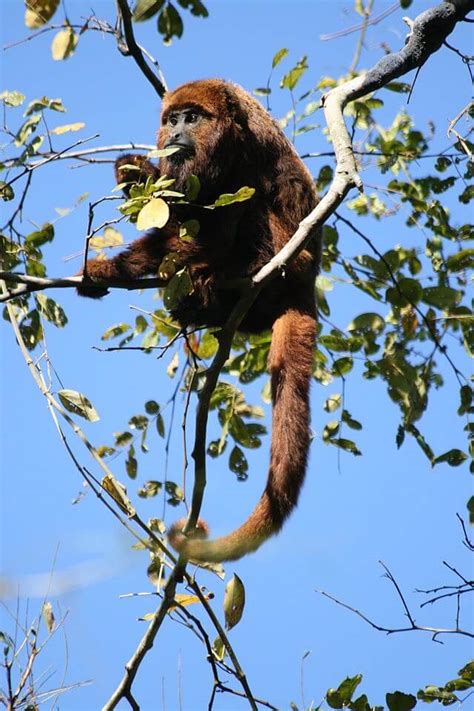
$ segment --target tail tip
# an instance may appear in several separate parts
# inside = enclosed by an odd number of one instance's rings
[[[207,538],[209,533],[209,528],[207,524],[203,519],[199,519],[194,529],[190,531],[185,535],[183,532],[187,519],[183,518],[172,524],[168,533],[168,539],[172,547],[180,554],[186,554],[186,543],[190,541],[203,540]]]

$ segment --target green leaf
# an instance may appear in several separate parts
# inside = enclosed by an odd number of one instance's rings
[[[343,702],[337,690],[337,689],[332,688],[327,691],[326,695],[326,699],[327,703],[331,708],[336,709],[343,709]]]
[[[129,421],[129,425],[131,429],[136,429],[140,431],[145,430],[148,426],[149,422],[148,418],[144,415],[136,415],[131,417]]]
[[[417,702],[415,696],[398,691],[393,692],[395,693],[386,693],[386,700],[389,711],[410,711],[416,706]]]
[[[246,424],[240,416],[234,413],[230,419],[229,424],[229,432],[236,441],[244,447],[252,449],[260,447],[261,443],[260,435],[261,435],[266,433],[266,428],[262,425],[254,423]]]
[[[238,202],[242,202],[251,199],[255,192],[255,189],[250,187],[244,186],[235,193],[231,194],[224,194],[220,195],[214,203],[207,207],[217,207],[226,206]]]
[[[212,645],[212,651],[215,658],[218,662],[222,662],[224,659],[227,652],[225,645],[221,637],[218,635],[214,641]]]
[[[353,677],[347,677],[339,686],[337,690],[344,703],[346,705],[350,702],[355,691],[361,682],[362,680],[362,675],[358,674]]]
[[[356,456],[361,456],[362,452],[359,450],[354,442],[348,439],[342,438],[334,439],[329,440],[331,444],[335,445],[335,446],[344,450]]]
[[[164,438],[165,434],[164,420],[161,414],[158,414],[157,418],[156,419],[156,426],[158,434],[163,438]]]
[[[289,54],[289,50],[286,48],[282,48],[278,51],[277,51],[272,60],[272,69],[273,69]]]
[[[334,374],[338,376],[344,376],[351,372],[353,368],[354,363],[353,358],[349,357],[342,357],[334,361],[332,368]]]
[[[60,400],[66,410],[92,422],[98,421],[100,419],[98,414],[93,406],[87,397],[77,391],[68,389],[62,389],[57,393]]]
[[[0,196],[3,201],[10,201],[14,199],[15,195],[13,188],[8,184],[4,181],[0,181]]]
[[[182,490],[176,483],[168,480],[165,484],[165,490],[169,497],[167,501],[170,505],[175,506],[179,505],[184,499],[184,494]]]
[[[45,223],[40,230],[34,231],[27,235],[26,240],[26,244],[33,247],[37,248],[43,245],[48,242],[52,241],[54,237],[54,226],[49,223]]]
[[[400,82],[395,82],[395,81],[387,84],[384,88],[397,93],[409,93],[410,89],[410,85],[406,83]]]
[[[343,335],[332,333],[331,334],[322,336],[319,339],[319,343],[331,351],[340,352],[356,352],[362,347],[364,340],[360,337],[345,338]]]
[[[451,256],[446,260],[446,265],[449,271],[453,272],[462,271],[466,269],[472,269],[474,266],[474,248],[462,250]]]
[[[219,344],[217,338],[208,331],[206,331],[200,340],[199,345],[197,352],[198,357],[203,359],[207,359],[213,357],[217,350]]]
[[[196,16],[207,17],[209,15],[208,11],[201,1],[202,0],[178,0],[178,2],[182,7],[190,10],[192,15]]]
[[[155,401],[154,400],[150,400],[145,403],[145,411],[150,415],[154,415],[158,413],[160,409],[160,408],[159,404]]]
[[[362,675],[359,674],[353,677],[348,677],[341,683],[337,689],[329,689],[326,694],[326,701],[331,708],[340,709],[350,704],[353,695],[356,689],[362,680]]]
[[[352,418],[350,414],[345,408],[342,412],[341,419],[348,427],[354,430],[360,431],[362,428],[362,424],[358,421]]]
[[[431,703],[436,700],[444,706],[447,706],[455,703],[458,699],[454,694],[434,685],[429,685],[417,692],[417,698],[426,703]]]
[[[165,0],[137,0],[136,4],[133,11],[132,18],[134,22],[138,22],[145,21],[157,14],[159,10],[163,7]]]
[[[125,463],[127,475],[132,479],[136,479],[138,468],[138,463],[135,457],[135,449],[132,443],[129,448],[126,461]]]
[[[179,234],[179,239],[190,242],[194,240],[197,236],[199,232],[200,228],[200,223],[196,219],[188,220],[180,225]]]
[[[43,316],[57,327],[62,328],[67,324],[68,320],[64,311],[58,303],[51,298],[43,294],[38,294],[36,298],[38,309]]]
[[[114,433],[115,443],[116,446],[124,446],[126,445],[133,440],[133,436],[130,432],[126,431],[122,432]]]
[[[436,287],[428,287],[424,288],[422,298],[423,302],[441,309],[448,309],[457,305],[458,305],[462,297],[462,292],[449,287],[440,286]]]
[[[100,458],[104,458],[108,456],[110,456],[116,452],[116,448],[110,447],[106,445],[102,445],[95,448],[97,453]]]
[[[8,649],[12,649],[16,646],[12,638],[6,633],[2,631],[0,631],[0,642],[5,645]]]
[[[405,430],[414,436],[416,441],[433,466],[434,459],[435,459],[433,451],[419,430],[412,424],[407,424]]]
[[[195,201],[199,194],[201,186],[199,178],[196,175],[192,174],[186,178],[185,185],[185,195],[187,200],[191,202]]]
[[[303,56],[297,63],[282,79],[280,83],[281,88],[286,88],[292,91],[296,86],[299,81],[308,68],[307,57]]]
[[[385,325],[384,319],[376,313],[364,313],[356,317],[347,327],[347,331],[371,331],[377,334],[381,333],[384,329]]]
[[[164,9],[160,13],[158,21],[158,32],[163,35],[164,44],[170,44],[173,36],[179,38],[182,36],[184,28],[180,14],[172,4],[168,3]]]
[[[460,406],[458,409],[457,414],[461,416],[470,412],[473,402],[474,396],[474,392],[470,385],[463,385],[460,389]]]
[[[398,449],[401,447],[405,439],[405,428],[401,425],[399,425],[398,428],[396,438],[396,444]]]
[[[327,423],[324,428],[322,436],[324,442],[328,442],[332,440],[338,432],[340,428],[340,422],[337,420],[332,420]]]
[[[398,282],[398,286],[402,294],[410,304],[415,304],[419,302],[422,297],[423,290],[421,285],[418,280],[407,278],[401,278]]]
[[[106,341],[119,336],[131,330],[131,326],[125,323],[121,323],[112,326],[107,329],[101,336],[101,340]]]
[[[159,493],[162,488],[162,482],[154,480],[150,480],[145,482],[143,486],[137,492],[138,496],[142,498],[152,498],[159,494]]]
[[[468,459],[468,456],[462,451],[458,449],[452,449],[435,458],[433,462],[433,466],[436,464],[444,462],[453,467],[458,466]]]
[[[189,273],[186,269],[180,269],[171,279],[164,292],[163,301],[165,308],[171,311],[176,308],[184,298],[193,293],[194,289]]]
[[[16,134],[14,143],[18,147],[25,144],[25,143],[30,136],[36,129],[38,124],[41,120],[41,114],[35,114],[27,119],[18,130],[17,134]]]
[[[33,100],[29,103],[27,108],[24,114],[25,117],[37,112],[41,112],[45,109],[49,109],[58,112],[66,112],[66,109],[62,103],[62,100],[59,98],[52,99],[48,97],[44,96]]]
[[[236,474],[239,480],[244,480],[248,478],[248,463],[244,453],[237,445],[232,448],[229,458],[229,467],[232,472]]]

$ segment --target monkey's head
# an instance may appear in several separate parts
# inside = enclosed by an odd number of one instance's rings
[[[160,159],[160,173],[176,179],[176,188],[182,188],[187,177],[192,174],[198,175],[207,198],[211,193],[230,190],[229,177],[235,173],[235,163],[237,159],[240,167],[237,171],[241,176],[245,170],[249,152],[249,144],[245,139],[248,134],[248,122],[246,112],[237,95],[238,88],[222,80],[212,79],[188,83],[165,95],[161,115],[161,125],[158,135],[158,145],[160,149],[174,147],[180,149],[169,157]]]

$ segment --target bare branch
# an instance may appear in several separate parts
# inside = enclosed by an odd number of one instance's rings
[[[83,276],[76,276],[60,278],[32,277],[28,275],[9,272],[0,272],[0,279],[3,279],[8,285],[12,283],[23,285],[14,289],[10,289],[2,294],[0,294],[0,303],[9,301],[20,296],[28,295],[30,293],[53,288],[76,288],[87,281]],[[157,278],[145,278],[147,279],[127,280],[118,280],[103,282],[96,280],[87,282],[88,287],[95,287],[103,289],[105,287],[130,290],[160,288],[166,285],[167,281]]]
[[[399,585],[388,567],[380,561],[385,571],[385,576],[393,585],[402,604],[405,616],[408,618],[410,624],[402,627],[388,627],[377,623],[359,610],[324,591],[320,590],[315,591],[358,616],[376,630],[384,632],[388,635],[414,631],[427,632],[432,635],[432,640],[441,643],[437,636],[456,634],[470,638],[474,638],[474,633],[459,627],[459,605],[457,610],[455,627],[451,628],[440,628],[422,625],[418,625],[410,611],[407,603]]]
[[[131,142],[127,144],[121,144],[106,146],[99,146],[77,151],[72,151],[69,147],[63,151],[59,152],[39,152],[35,154],[41,158],[24,164],[25,168],[31,169],[44,165],[45,159],[49,160],[80,159],[98,154],[113,152],[127,152],[133,150],[149,151],[154,150],[156,146],[145,144]],[[6,168],[14,167],[18,159],[12,158],[4,161],[3,164]]]
[[[129,52],[144,75],[162,99],[167,90],[163,76],[160,71],[160,77],[156,76],[147,63],[144,57],[143,52],[135,40],[132,24],[132,17],[127,0],[117,0],[117,4],[123,21],[124,33]]]

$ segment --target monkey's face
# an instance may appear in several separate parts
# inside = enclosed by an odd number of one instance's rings
[[[235,124],[221,87],[221,82],[196,82],[186,85],[165,96],[158,139],[158,148],[178,148],[176,152],[169,156],[160,160],[160,173],[176,179],[177,190],[184,188],[185,179],[193,173],[201,180],[201,189],[200,200],[226,187],[226,179],[230,172],[236,155],[242,153],[236,149]]]
[[[162,128],[161,132],[164,139],[163,148],[178,148],[177,152],[168,157],[169,163],[179,165],[188,159],[192,159],[196,152],[196,133],[199,126],[205,118],[203,113],[197,108],[187,107],[189,108],[171,110],[163,116]]]

